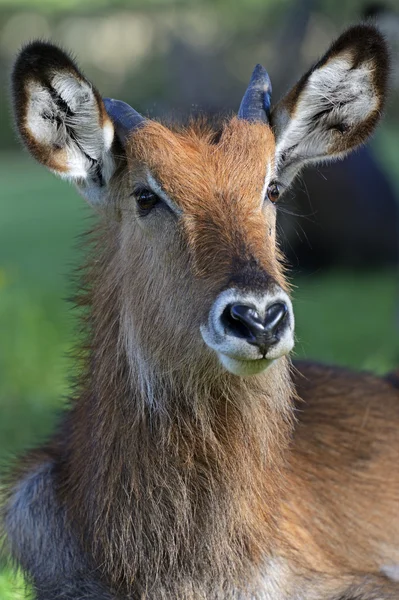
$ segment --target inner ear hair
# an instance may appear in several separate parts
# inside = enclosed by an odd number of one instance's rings
[[[76,180],[92,177],[102,179],[108,175],[104,171],[104,156],[111,146],[114,135],[113,125],[106,112],[101,96],[80,71],[71,57],[55,45],[40,41],[36,41],[25,46],[17,58],[12,74],[12,93],[16,124],[24,143],[37,160],[61,176]]]
[[[362,143],[372,132],[380,117],[386,101],[389,73],[389,54],[387,44],[382,34],[374,25],[364,23],[350,28],[335,41],[324,56],[301,81],[308,79],[311,74],[319,69],[323,69],[336,60],[342,59],[348,62],[349,70],[349,75],[357,70],[365,69],[369,74],[371,86],[370,90],[373,94],[373,107],[364,120],[358,119],[361,124],[361,130],[352,132],[355,134],[354,144]],[[351,134],[351,124],[344,121],[344,111],[341,118],[333,127],[340,133]],[[349,94],[348,103],[353,99],[348,89]],[[331,99],[331,110],[333,107],[333,99]],[[337,151],[341,151],[338,144]]]
[[[287,186],[304,164],[342,157],[357,146],[365,142],[374,129],[381,115],[386,97],[389,72],[389,58],[387,45],[382,35],[376,27],[368,23],[355,26],[349,29],[336,40],[325,55],[308,71],[272,111],[271,119],[276,138],[276,160],[279,176]]]

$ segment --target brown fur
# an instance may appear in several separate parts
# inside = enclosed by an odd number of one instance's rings
[[[151,166],[166,189],[167,157],[186,153],[187,172],[175,180],[173,196],[186,212],[181,235],[187,236],[192,256],[179,255],[179,239],[166,261],[174,273],[165,273],[165,266],[146,252],[141,256],[142,241],[127,222],[103,226],[93,254],[96,258],[89,270],[90,295],[82,301],[91,307],[90,361],[79,398],[70,416],[71,432],[67,434],[69,459],[62,476],[65,498],[84,541],[117,589],[152,590],[152,597],[208,597],[210,590],[225,586],[226,580],[238,587],[253,579],[273,536],[277,500],[281,486],[282,455],[291,431],[290,405],[292,393],[285,361],[257,379],[246,381],[221,372],[211,356],[198,354],[198,339],[190,342],[202,313],[184,315],[193,308],[198,313],[198,307],[186,299],[202,296],[205,304],[228,281],[232,261],[249,235],[245,232],[253,218],[264,238],[268,223],[259,208],[262,173],[242,175],[242,195],[246,184],[256,185],[247,203],[241,196],[241,218],[237,224],[223,197],[211,192],[216,180],[224,191],[233,153],[226,150],[227,140],[244,126],[236,120],[227,125],[219,147],[211,144],[192,127],[187,133],[172,134],[157,123],[144,128],[132,140],[134,160],[144,161],[145,147],[154,142],[154,130],[163,143]],[[140,385],[140,355],[128,361],[121,345],[133,314],[137,348],[149,364],[148,379]],[[190,225],[208,219],[201,227],[211,229],[210,214],[215,222],[214,247],[208,237],[206,255],[190,230]],[[221,236],[226,236],[223,269],[218,269],[218,278],[210,277],[209,261],[222,249]],[[156,328],[150,331],[147,324],[163,320],[161,327],[177,337],[177,318],[184,321],[180,338],[161,340]],[[203,170],[209,174],[209,186],[201,190],[201,212],[194,194]],[[266,262],[264,243],[249,249],[259,262]],[[273,141],[267,128],[260,125],[258,136],[272,147]],[[252,142],[246,145],[244,137],[242,160],[250,164]],[[195,264],[196,280],[188,275],[192,259]],[[246,172],[237,155],[237,172]],[[179,289],[184,298],[175,297],[172,288]],[[123,212],[125,221],[131,218],[125,205]],[[275,261],[276,278],[283,278]],[[165,180],[158,165],[165,164]],[[147,267],[154,275],[148,282]],[[151,399],[144,396],[151,386]],[[164,589],[165,581],[174,588]],[[237,240],[237,250],[231,240]]]
[[[233,117],[225,126],[217,144],[212,143],[213,132],[201,121],[174,135],[160,123],[150,122],[133,136],[133,158],[130,164],[133,172],[137,171],[135,161],[148,165],[168,194],[174,198],[184,212],[184,225],[188,246],[194,251],[196,272],[201,276],[221,279],[230,273],[233,261],[255,258],[258,265],[272,276],[282,287],[286,287],[279,264],[276,260],[275,222],[275,208],[271,205],[260,211],[261,195],[267,167],[267,156],[273,167],[274,138],[270,129],[261,124],[250,124]],[[171,179],[171,172],[176,175]],[[269,239],[265,245],[265,237]]]
[[[288,507],[290,526],[298,522],[315,551],[307,553],[313,568],[320,569],[323,564],[325,569],[342,570],[343,566],[350,571],[378,572],[383,565],[399,562],[399,522],[397,518],[397,509],[399,498],[399,485],[395,470],[399,455],[397,423],[399,418],[399,392],[393,386],[370,374],[360,374],[342,369],[302,363],[301,374],[296,377],[296,388],[304,403],[298,405],[298,424],[295,435],[295,448],[291,460],[291,479],[297,493],[302,499],[300,508],[290,500]],[[303,537],[296,529],[294,546]]]
[[[293,427],[292,399],[295,395],[290,383],[288,362],[279,360],[263,375],[247,381],[221,371],[207,353],[201,353],[191,338],[201,316],[188,311],[195,306],[186,298],[203,298],[204,305],[228,280],[230,263],[250,228],[259,196],[261,177],[237,162],[243,185],[255,185],[251,194],[240,199],[240,219],[235,219],[221,196],[211,194],[218,177],[227,177],[231,156],[225,150],[227,142],[244,124],[232,120],[227,126],[218,148],[192,127],[185,133],[171,134],[158,123],[142,129],[132,140],[132,160],[143,161],[154,131],[171,153],[159,150],[150,166],[186,213],[183,220],[200,224],[208,208],[208,222],[199,226],[211,228],[216,214],[215,237],[207,239],[208,256],[184,221],[182,225],[164,266],[142,245],[149,232],[131,228],[129,208],[121,205],[123,220],[106,222],[97,230],[84,286],[88,291],[79,302],[88,307],[89,349],[77,396],[54,451],[63,460],[59,475],[60,496],[85,547],[102,568],[104,579],[122,592],[154,598],[205,598],[227,584],[238,589],[257,585],[266,555],[278,556],[289,564],[297,582],[313,573],[314,582],[331,578],[328,586],[341,588],[343,573],[351,583],[353,573],[373,573],[396,558],[395,542],[399,537],[399,524],[394,525],[399,493],[398,480],[385,474],[399,459],[394,416],[399,410],[398,391],[376,378],[308,365],[294,379],[301,398],[296,405],[295,444],[287,454]],[[192,157],[183,176],[172,189],[167,188],[167,171],[177,167],[166,160],[181,151]],[[209,275],[207,264],[224,245],[226,253],[217,280]],[[137,356],[126,357],[125,331],[134,310],[135,345],[128,346]],[[254,239],[250,253],[271,271],[263,246]],[[206,170],[210,183],[194,198],[198,177]],[[181,236],[187,236],[191,256],[181,255]],[[271,145],[266,126],[257,125],[260,138]],[[256,216],[263,232],[268,231],[267,214]],[[274,276],[284,285],[279,264],[274,256]],[[160,326],[178,339],[160,339]],[[250,147],[245,147],[241,159],[250,163]],[[149,364],[145,380],[140,372],[142,360]],[[188,279],[193,260],[197,277]]]
[[[9,493],[17,497],[19,484],[42,463],[50,462],[56,466],[54,474],[57,506],[64,510],[68,523],[108,590],[121,599],[197,599],[336,600],[394,600],[399,588],[380,573],[383,567],[398,563],[399,522],[396,515],[399,498],[399,479],[395,473],[399,452],[396,424],[399,418],[399,389],[387,379],[304,363],[293,374],[288,357],[279,358],[262,374],[248,379],[229,374],[201,338],[200,328],[217,296],[247,272],[246,286],[276,284],[288,291],[276,239],[276,207],[261,197],[268,163],[274,168],[275,140],[269,125],[231,118],[216,131],[203,120],[172,131],[159,123],[147,122],[133,132],[108,189],[109,203],[100,209],[101,221],[93,236],[78,303],[82,308],[87,340],[80,354],[80,372],[72,404],[50,446],[26,458]],[[132,191],[144,182],[147,168],[181,211],[176,215],[163,206],[147,217],[140,217]],[[47,158],[38,154],[22,126],[21,133],[32,152],[48,165]],[[23,120],[23,109],[17,106],[17,115]],[[46,50],[38,46],[39,61]],[[115,142],[113,152],[123,152]]]

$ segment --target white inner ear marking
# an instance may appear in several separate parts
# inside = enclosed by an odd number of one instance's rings
[[[287,177],[291,178],[301,166],[309,160],[317,161],[334,157],[334,125],[344,124],[350,127],[356,126],[367,119],[371,113],[378,108],[379,100],[372,81],[372,74],[375,67],[372,61],[366,62],[352,70],[353,60],[350,52],[328,60],[327,64],[316,70],[310,75],[300,96],[286,128],[276,145],[276,154],[277,166],[283,170],[287,168]],[[336,153],[337,158],[347,152]],[[285,155],[286,164],[280,159]]]
[[[57,93],[73,112],[82,111],[85,106],[96,107],[95,98],[91,86],[87,83],[78,79],[73,75],[66,72],[55,73],[51,80],[51,84]]]
[[[163,200],[172,211],[178,215],[182,215],[183,211],[177,206],[165,192],[150,172],[148,169],[146,173],[147,182],[152,191]]]
[[[57,136],[57,127],[54,118],[56,111],[56,106],[48,90],[36,82],[30,81],[27,86],[27,91],[29,99],[26,116],[26,127],[35,140],[41,143],[55,143]]]
[[[68,107],[69,111],[63,114],[65,126],[76,132],[77,143],[68,139],[67,148],[69,174],[73,177],[86,177],[92,166],[90,159],[97,162],[102,160],[104,149],[104,134],[100,126],[100,116],[97,101],[90,85],[86,82],[79,80],[73,75],[64,72],[55,74],[51,81],[52,86]]]
[[[54,93],[36,81],[30,81],[27,86],[29,100],[27,109],[26,122],[27,129],[37,142],[49,146],[50,151],[59,156],[60,172],[56,166],[53,170],[63,178],[86,180],[92,181],[86,192],[93,202],[104,193],[98,191],[111,177],[114,170],[114,161],[110,150],[114,137],[114,128],[110,119],[106,117],[104,124],[100,127],[101,117],[98,101],[90,84],[66,71],[54,73],[51,78],[51,83]]]
[[[333,107],[333,116],[337,116],[337,121],[343,121],[352,124],[356,124],[366,119],[377,107],[378,103],[371,77],[374,68],[372,63],[364,63],[352,70],[352,60],[350,56],[333,58],[323,67],[313,72],[309,78],[304,97],[300,99],[295,114],[296,119],[306,120],[317,115],[319,111],[325,110],[329,105]]]

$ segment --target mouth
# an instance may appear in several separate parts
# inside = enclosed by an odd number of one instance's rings
[[[255,347],[246,343],[241,340],[236,342],[233,347],[229,341],[222,343],[218,339],[216,344],[213,333],[205,326],[201,326],[201,331],[202,337],[207,346],[216,353],[219,361],[226,370],[235,375],[244,376],[250,376],[259,374],[265,371],[277,360],[282,357],[287,355],[293,349],[294,343],[293,330],[287,330],[286,334],[280,342],[270,347],[266,355],[264,355]]]
[[[242,376],[250,376],[259,374],[267,370],[276,359],[272,359],[262,358],[250,360],[241,360],[221,353],[216,353],[220,362],[226,370],[235,375]]]

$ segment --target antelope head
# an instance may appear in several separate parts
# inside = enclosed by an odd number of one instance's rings
[[[275,106],[271,107],[271,84],[266,71],[259,64],[255,69],[237,115],[222,121],[216,129],[203,120],[173,128],[143,117],[122,101],[103,99],[67,54],[49,43],[35,42],[25,47],[16,61],[12,79],[15,116],[21,138],[34,157],[58,175],[75,183],[82,195],[100,213],[112,240],[113,253],[105,275],[118,290],[118,307],[124,348],[135,364],[159,370],[205,368],[241,376],[259,374],[291,351],[294,344],[294,315],[276,238],[276,204],[304,164],[340,158],[367,140],[380,116],[386,93],[388,62],[385,42],[374,26],[360,25],[349,29]]]

